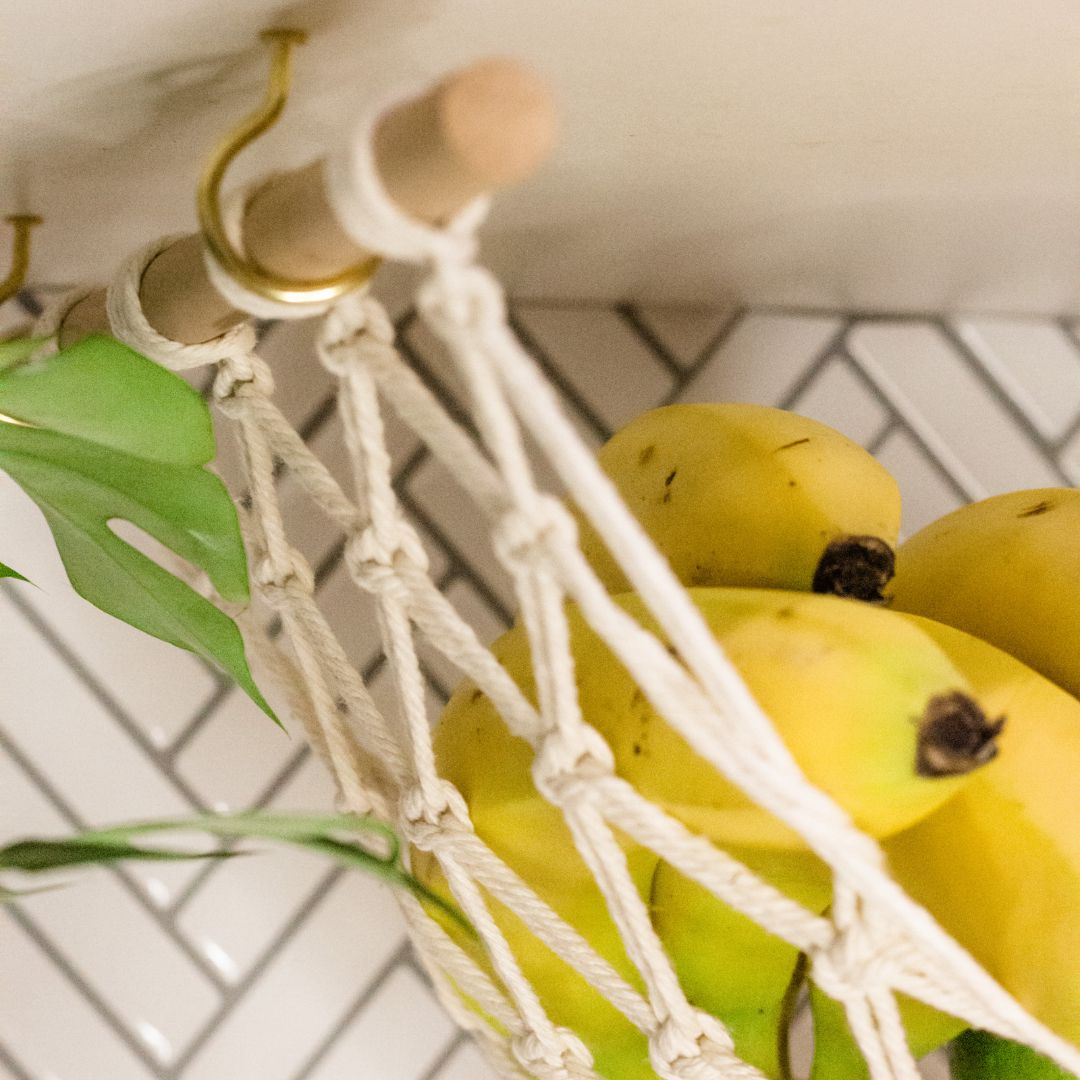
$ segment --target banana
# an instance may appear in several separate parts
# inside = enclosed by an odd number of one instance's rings
[[[1001,739],[1001,753],[993,762],[970,777],[967,786],[934,814],[883,843],[894,874],[901,885],[1036,1017],[1064,1038],[1080,1045],[1080,829],[1080,701],[1008,654],[968,634],[917,616],[905,616],[940,645],[974,688],[983,707],[1008,716]]]
[[[984,718],[960,675],[930,639],[892,612],[832,597],[764,590],[695,589],[690,592],[712,630],[775,723],[812,781],[827,789],[865,829],[878,836],[894,833],[931,812],[971,779],[963,774],[990,759],[998,727]],[[468,680],[455,691],[433,734],[437,767],[465,796],[477,834],[632,983],[641,987],[603,902],[559,812],[538,795],[530,775],[534,752],[526,742],[510,735],[486,696]],[[567,608],[579,698],[584,717],[612,747],[618,773],[692,829],[722,843],[802,849],[800,836],[757,806],[702,759],[655,712],[629,674],[570,604]],[[615,1080],[651,1077],[645,1040],[638,1031],[526,930],[510,912],[492,904],[493,914],[553,1020],[578,1032],[595,1055],[598,1072]],[[536,701],[526,633],[518,626],[494,643],[494,654],[530,699]],[[635,888],[648,900],[657,862],[656,856],[621,836]],[[413,872],[431,888],[446,890],[433,860],[416,852]],[[657,629],[634,594],[624,594],[615,601],[649,629]],[[484,963],[476,941],[458,939]]]
[[[891,605],[898,610],[923,615],[974,634],[1008,652],[1080,698],[1080,489],[1048,488],[1008,493],[965,506],[934,522],[906,541],[899,550]]]
[[[764,929],[664,862],[660,862],[654,875],[651,899],[652,921],[691,1003],[719,1018],[727,1026],[739,1056],[771,1078],[783,1076],[781,1043],[786,1040],[793,1000],[789,996],[799,957],[798,950]],[[821,912],[830,902],[832,878],[829,866],[808,852],[729,847],[729,853],[775,887],[814,912]]]
[[[952,1080],[1075,1080],[1072,1076],[1029,1048],[983,1031],[971,1030],[964,1033],[952,1044],[950,1061]]]
[[[838,594],[878,602],[891,575],[900,519],[900,496],[894,479],[867,451],[824,424],[781,410],[753,404],[675,404],[643,413],[609,440],[598,452],[598,462],[684,585],[768,587]],[[581,549],[610,592],[630,589],[626,576],[578,510]]]

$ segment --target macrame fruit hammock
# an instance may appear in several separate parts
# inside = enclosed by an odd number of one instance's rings
[[[767,1010],[774,1026],[794,1003],[776,998],[798,963],[806,967],[823,1014],[846,1022],[872,1080],[913,1080],[917,1075],[903,1020],[936,1013],[1031,1046],[1066,1068],[1080,1072],[1080,1053],[1030,1016],[888,876],[879,845],[804,775],[723,647],[727,608],[678,582],[563,413],[550,385],[508,328],[502,289],[473,259],[484,205],[475,203],[442,229],[404,217],[382,190],[368,151],[334,176],[347,230],[360,246],[421,267],[418,312],[446,347],[470,415],[468,427],[456,420],[397,352],[391,320],[373,296],[361,290],[317,307],[265,301],[213,265],[213,276],[232,303],[261,317],[322,317],[319,357],[333,375],[356,484],[347,493],[284,419],[248,323],[196,347],[168,340],[154,330],[140,308],[138,283],[165,241],[150,246],[125,264],[108,294],[113,334],[174,369],[214,363],[216,407],[235,424],[244,459],[243,515],[256,593],[277,610],[284,633],[272,641],[249,620],[249,643],[279,677],[293,712],[335,780],[343,809],[389,821],[408,841],[415,873],[446,895],[467,920],[468,931],[404,893],[400,899],[415,944],[445,1005],[505,1077],[696,1080],[772,1076],[785,1067],[782,1048],[755,1035]],[[432,582],[421,538],[395,495],[383,429],[384,406],[410,427],[457,480],[487,522],[497,556],[513,578],[519,623],[492,653]],[[384,715],[318,609],[311,567],[288,540],[274,479],[279,462],[346,534],[345,562],[355,584],[372,595],[396,697]],[[670,812],[706,772],[729,785],[729,811],[757,838],[782,836],[783,860],[756,843],[713,844],[708,818]],[[536,458],[545,461],[629,588],[610,594],[578,546],[578,522],[565,503],[537,485]],[[464,680],[433,740],[416,641],[453,664]],[[584,721],[605,715],[605,693],[657,718],[649,750]],[[873,639],[885,614],[868,606],[844,615]],[[805,596],[797,613],[828,621],[830,597]],[[733,999],[750,1004],[718,1019]],[[724,999],[710,1009],[710,985]],[[908,648],[898,630],[893,650]]]

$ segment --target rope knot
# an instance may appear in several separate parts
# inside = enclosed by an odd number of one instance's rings
[[[213,395],[218,406],[226,416],[236,417],[242,409],[242,399],[246,397],[272,397],[274,390],[274,380],[268,365],[252,352],[228,357],[222,361],[213,388]]]
[[[546,1039],[530,1029],[512,1039],[512,1050],[517,1061],[522,1064],[530,1075],[545,1080],[590,1080],[595,1077],[592,1055],[582,1041],[572,1030],[557,1026],[552,1028],[555,1040]]]
[[[553,730],[543,737],[532,767],[534,782],[541,794],[558,805],[590,795],[595,789],[596,782],[611,776],[614,771],[614,757],[610,747],[594,728],[583,724],[571,732],[560,729]]]
[[[399,527],[395,529],[391,544],[385,543],[370,524],[351,534],[346,541],[344,557],[351,575],[360,587],[375,595],[391,596],[403,604],[409,599],[409,587],[403,576],[410,571],[426,573],[429,564],[427,554],[415,531],[403,520],[399,520]]]
[[[429,325],[442,331],[445,336],[456,338],[462,331],[478,333],[488,329],[504,327],[506,319],[506,304],[504,291],[492,274],[480,266],[440,263],[434,274],[423,283],[417,294],[417,304]]]
[[[546,560],[548,551],[560,544],[577,546],[577,529],[575,521],[559,501],[551,495],[540,494],[533,507],[527,510],[516,507],[505,512],[492,528],[492,542],[498,558],[511,571]]]
[[[364,362],[369,355],[380,354],[393,349],[395,334],[394,326],[384,307],[374,298],[364,293],[343,298],[324,319],[317,343],[317,351],[324,368],[339,377],[345,376],[352,365]]]
[[[812,978],[829,996],[843,1003],[862,1000],[877,991],[890,989],[905,966],[905,956],[909,948],[904,940],[881,925],[875,930],[861,914],[836,933],[828,944],[809,950],[808,954],[812,963]]]
[[[658,1075],[680,1080],[714,1080],[718,1077],[733,1080],[765,1080],[760,1072],[736,1056],[730,1034],[719,1020],[699,1010],[693,1010],[689,1025],[684,1018],[669,1017],[663,1021],[650,1039],[649,1049],[650,1062]]]
[[[399,810],[402,831],[413,846],[424,851],[433,851],[448,835],[474,831],[466,802],[455,786],[448,781],[437,778],[433,783],[419,784],[404,791],[400,799]]]
[[[313,595],[314,587],[313,572],[308,562],[300,552],[290,547],[283,556],[265,556],[256,568],[254,577],[259,590],[271,605],[277,608],[284,606],[293,600]]]

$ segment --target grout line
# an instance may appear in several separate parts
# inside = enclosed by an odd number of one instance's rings
[[[204,813],[207,809],[205,803],[191,787],[171,769],[167,755],[154,746],[125,710],[90,671],[77,655],[63,642],[44,618],[14,590],[7,590],[6,596],[40,636],[67,665],[86,688],[136,746],[166,778],[179,794],[183,796],[192,807]]]
[[[12,1074],[13,1080],[34,1080],[1,1041],[0,1043],[0,1065],[3,1065],[6,1070]]]
[[[59,950],[18,905],[10,904],[2,909],[26,934],[68,980],[123,1044],[130,1050],[157,1076],[161,1075],[162,1063],[131,1033],[123,1022],[112,1010],[106,1001],[77,969],[63,952]]]
[[[462,1045],[470,1040],[469,1034],[455,1024],[456,1032],[448,1041],[440,1053],[426,1070],[417,1076],[414,1080],[435,1080],[450,1060]]]
[[[799,376],[778,403],[780,409],[791,410],[797,401],[839,352],[845,349],[847,338],[854,324],[853,320],[845,319],[840,327],[802,370]]]
[[[899,428],[915,443],[932,467],[963,503],[973,502],[979,496],[968,490],[941,460],[937,453],[901,412],[869,372],[865,370],[854,355],[846,347],[839,354],[848,364],[850,368],[872,392],[876,398],[887,406]]]
[[[235,685],[231,680],[225,680],[210,696],[207,700],[195,713],[185,726],[164,751],[164,759],[174,768],[179,757],[188,745],[229,696]]]
[[[382,966],[370,981],[339,1017],[331,1029],[292,1076],[290,1080],[308,1080],[312,1073],[325,1058],[352,1023],[386,982],[390,975],[405,962],[411,947],[408,937]]]
[[[251,988],[313,913],[345,873],[344,867],[335,867],[316,885],[307,898],[295,911],[289,921],[275,937],[239,981],[229,987],[222,1004],[217,1012],[192,1039],[174,1064],[173,1071],[178,1080],[192,1061],[237,1007]]]
[[[660,404],[664,405],[674,403],[703,369],[707,367],[721,347],[742,322],[748,310],[744,308],[736,308],[722,324],[717,332],[704,347],[699,354],[682,372],[671,389]]]
[[[470,565],[458,549],[442,532],[434,521],[427,515],[408,489],[404,489],[398,496],[402,505],[437,542],[456,571],[470,582],[485,601],[508,626],[513,622],[513,615],[492,589]]]
[[[952,325],[942,319],[934,323],[935,327],[979,381],[1024,434],[1029,442],[1033,443],[1054,471],[1062,484],[1069,485],[1070,481],[1058,464],[1055,455],[1055,448],[1037,429],[1028,416],[1009,396],[983,365],[974,352]]]
[[[902,422],[895,412],[891,412],[889,417],[874,436],[868,442],[865,447],[869,453],[875,456],[880,452],[883,446],[890,436],[904,427]]]
[[[684,372],[685,368],[661,340],[644,319],[636,305],[627,303],[615,305],[612,310],[635,334],[661,363],[674,378],[678,379]]]
[[[613,433],[610,427],[581,395],[554,362],[550,355],[542,348],[537,340],[519,320],[513,308],[508,308],[507,319],[509,328],[526,351],[541,369],[554,388],[565,401],[560,404],[573,408],[593,430],[596,435],[606,442]]]
[[[109,863],[103,868],[113,876],[155,923],[157,927],[211,984],[219,993],[223,993],[227,984],[218,972],[194,947],[172,922],[170,909],[159,908],[146,895],[141,886],[123,866]],[[22,751],[8,733],[0,727],[0,749],[4,750],[74,830],[87,829],[87,823],[59,793],[50,781]],[[207,860],[211,865],[216,860]]]

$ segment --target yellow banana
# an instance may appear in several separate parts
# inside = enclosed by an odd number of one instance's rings
[[[998,758],[973,776],[963,790],[928,818],[884,843],[896,879],[1034,1015],[1067,1040],[1080,1044],[1080,787],[1080,702],[1005,652],[961,631],[914,616],[905,616],[937,642],[972,685],[985,708],[1007,715]]]
[[[642,414],[601,447],[597,460],[684,585],[768,587],[839,594],[878,602],[891,575],[900,518],[900,496],[894,479],[867,451],[828,426],[790,412],[762,406],[728,403],[671,405]],[[616,593],[631,587],[595,531],[579,515],[581,548],[608,589]]]
[[[965,773],[991,758],[997,728],[981,714],[961,676],[926,636],[892,612],[836,598],[766,590],[694,589],[693,600],[810,777],[843,804],[861,826],[878,836],[894,832],[929,813],[966,783]],[[575,847],[561,815],[539,795],[531,781],[532,747],[509,734],[487,697],[468,681],[453,694],[433,735],[439,772],[461,789],[478,834],[632,983],[639,985],[599,892]],[[802,838],[752,802],[695,753],[653,710],[628,672],[584,622],[574,605],[567,606],[582,715],[612,746],[618,772],[689,827],[717,841],[798,849]],[[553,1020],[577,1031],[594,1053],[599,1072],[616,1080],[651,1076],[644,1037],[538,941],[507,911],[493,904],[494,915]],[[496,656],[530,699],[536,699],[526,634],[517,626],[493,645]],[[634,884],[647,899],[657,859],[622,837]],[[431,858],[415,855],[415,874],[435,889],[446,889]],[[647,627],[656,629],[636,595],[626,593],[615,601]]]
[[[932,523],[904,543],[898,552],[892,604],[898,610],[923,615],[974,634],[1006,651],[1080,698],[1080,489],[1050,488],[1015,492],[993,497],[961,508]]]
[[[799,956],[797,949],[774,936],[663,861],[654,874],[651,901],[652,920],[690,1002],[717,1017],[727,1026],[739,1056],[772,1078],[781,1075],[781,1041],[786,1039],[790,1009],[795,1001],[788,997]],[[808,852],[729,847],[729,853],[788,896],[817,913],[827,907],[831,897],[831,872],[827,864]]]

